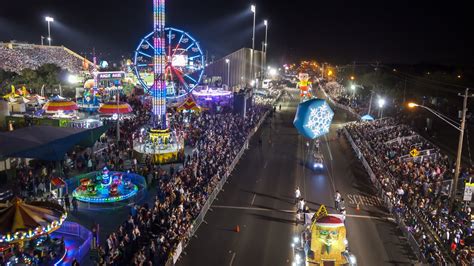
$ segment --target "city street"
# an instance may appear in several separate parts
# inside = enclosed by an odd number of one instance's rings
[[[304,166],[307,153],[306,140],[298,134],[292,123],[299,98],[294,90],[291,101],[287,96],[282,99],[282,110],[277,112],[272,122],[268,121],[254,137],[249,149],[243,157],[212,207],[213,212],[208,212],[205,221],[197,232],[197,237],[192,239],[177,265],[290,265],[292,261],[291,241],[296,232],[294,195],[295,187],[299,186],[306,201],[312,211],[317,210],[321,204],[327,205],[329,213],[335,213],[333,198],[335,190],[339,190],[345,199],[347,207],[347,218],[346,222],[350,249],[357,257],[359,265],[408,264],[415,258],[408,244],[378,199],[374,195],[370,182],[347,142],[343,139],[337,139],[336,128],[348,120],[348,114],[336,109],[331,133],[321,140],[321,145],[327,169],[321,175]],[[262,135],[263,145],[259,148],[258,135]],[[238,225],[241,232],[235,232]],[[358,203],[360,210],[356,209]]]

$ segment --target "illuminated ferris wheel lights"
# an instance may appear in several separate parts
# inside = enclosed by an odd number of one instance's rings
[[[168,95],[168,98],[173,98],[180,97],[189,93],[199,84],[202,78],[204,70],[204,57],[198,42],[186,32],[172,28],[166,28],[166,47],[164,47],[166,52],[166,69],[165,74],[167,77],[167,87],[174,88]],[[149,92],[153,82],[146,76],[150,71],[150,62],[152,59],[148,56],[154,53],[154,48],[148,40],[154,35],[151,33],[142,39],[135,52],[134,65],[134,71],[141,85]]]

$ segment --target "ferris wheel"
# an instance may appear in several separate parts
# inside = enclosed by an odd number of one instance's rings
[[[166,37],[166,60],[165,77],[167,89],[167,98],[174,99],[182,97],[191,93],[194,88],[200,83],[203,75],[205,66],[203,53],[197,41],[188,33],[181,30],[169,27],[165,29]],[[153,39],[153,31],[141,40],[135,51],[134,60],[134,70],[140,84],[148,91],[152,86],[154,81],[153,68],[153,58],[154,54]]]

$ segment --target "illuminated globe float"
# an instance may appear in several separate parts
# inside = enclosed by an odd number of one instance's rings
[[[73,197],[82,202],[91,203],[111,203],[123,201],[135,197],[139,191],[145,188],[145,182],[143,177],[132,173],[109,171],[105,166],[101,172],[94,172],[81,177],[76,181],[76,187],[73,191]]]
[[[61,227],[67,217],[67,213],[61,205],[50,202],[39,201],[26,203],[21,198],[16,198],[5,203],[0,203],[0,251],[2,254],[4,265],[39,265],[39,263],[33,254],[39,250],[51,250],[56,255],[51,258],[52,264],[57,265],[63,260],[67,252],[64,242],[55,241],[51,239],[49,235]]]
[[[334,116],[334,113],[330,107],[325,100],[321,99],[314,98],[299,104],[297,110],[295,118],[293,123],[299,133],[307,138],[311,139],[315,139],[328,133]]]

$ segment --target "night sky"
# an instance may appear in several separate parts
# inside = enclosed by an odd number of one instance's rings
[[[269,56],[273,62],[283,63],[303,59],[314,59],[339,64],[349,63],[355,61],[363,62],[410,63],[472,64],[474,59],[470,35],[473,33],[467,1],[456,1],[437,3],[433,1],[336,1],[296,0],[290,1],[260,0],[254,2],[257,6],[257,28],[256,47],[260,48],[264,37],[263,19],[269,19]],[[77,52],[91,52],[93,46],[108,60],[117,58],[121,55],[131,56],[141,37],[152,30],[152,0],[2,0],[0,7],[0,41],[14,40],[40,43],[40,35],[47,36],[47,29],[44,16],[49,15],[55,18],[52,28],[53,44],[61,44]],[[252,15],[249,7],[251,2],[234,0],[167,0],[167,25],[185,30],[199,40],[204,51],[218,58],[244,46],[251,47]]]

